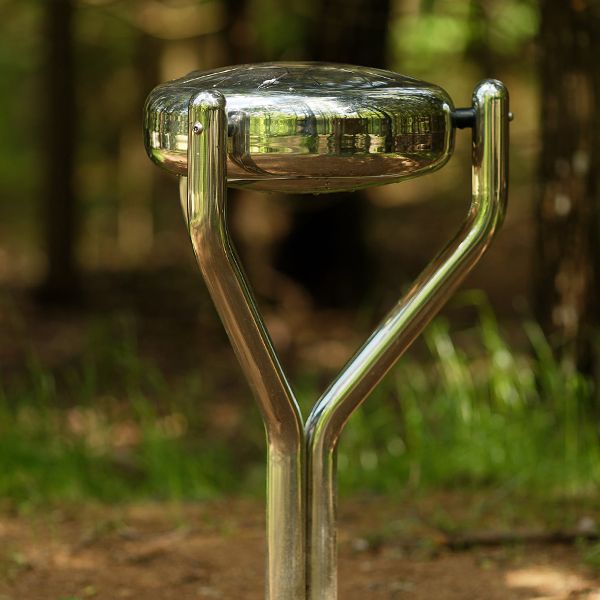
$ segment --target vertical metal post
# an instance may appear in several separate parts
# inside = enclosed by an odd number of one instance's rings
[[[308,530],[307,579],[309,600],[335,600],[337,596],[336,495],[336,448],[339,437],[349,417],[438,311],[485,251],[503,219],[507,200],[508,93],[503,84],[494,80],[485,80],[476,87],[473,97],[476,120],[473,135],[472,201],[466,221],[459,233],[416,280],[404,298],[400,300],[362,347],[349,362],[313,408],[306,425],[307,445],[307,496]]]
[[[224,325],[238,359],[260,407],[266,430],[268,451],[267,470],[267,572],[266,596],[268,600],[300,600],[305,598],[304,505],[304,479],[303,475],[304,435],[301,414],[291,389],[280,365],[234,249],[227,229],[226,196],[227,123],[224,98],[219,92],[202,92],[191,99],[189,104],[188,173],[186,205],[190,235],[198,263],[211,296]]]

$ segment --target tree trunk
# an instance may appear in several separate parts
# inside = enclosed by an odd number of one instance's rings
[[[538,227],[535,279],[535,306],[538,319],[556,344],[565,360],[591,374],[597,370],[598,356],[594,349],[594,338],[598,339],[600,255],[600,192],[598,179],[600,175],[600,69],[598,63],[600,56],[600,3],[596,0],[576,0],[566,1],[544,0],[541,4],[541,106],[542,150],[540,166],[540,186],[536,212]]]
[[[42,122],[44,175],[40,197],[47,259],[47,272],[40,291],[40,297],[43,301],[55,303],[72,303],[78,299],[80,290],[78,271],[75,258],[75,244],[77,225],[76,199],[73,183],[76,119],[72,24],[74,8],[71,0],[47,0],[45,8],[45,29],[46,63],[44,71],[44,87],[40,95],[43,114]]]
[[[495,57],[490,45],[489,40],[491,25],[490,9],[489,0],[470,0],[469,11],[469,28],[471,33],[466,51],[466,55],[471,62],[478,66],[481,72],[481,78],[489,78],[494,77],[496,64]]]
[[[229,65],[241,64],[253,62],[252,52],[253,48],[248,44],[248,31],[247,0],[225,0],[224,4],[226,12],[226,26],[223,32],[225,39]]]
[[[299,199],[292,221],[291,233],[280,249],[276,264],[277,268],[304,286],[317,305],[336,308],[356,305],[365,298],[373,276],[373,264],[365,238],[365,223],[368,209],[365,192],[335,193],[324,196],[317,203]],[[313,33],[309,55],[312,60],[346,63],[383,68],[386,62],[387,34],[390,12],[390,0],[321,0],[320,8],[311,29]]]
[[[336,62],[383,68],[386,64],[387,52],[387,36],[391,4],[391,0],[321,0],[319,13],[312,29],[313,36],[312,51],[315,60]]]

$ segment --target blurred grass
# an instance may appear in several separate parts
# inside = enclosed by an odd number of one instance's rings
[[[410,360],[403,360],[374,395],[352,419],[341,445],[338,464],[343,488],[350,490],[366,487],[385,492],[395,491],[401,481],[413,487],[449,487],[474,488],[502,486],[515,491],[544,495],[555,493],[562,495],[588,494],[597,491],[600,478],[599,427],[592,415],[592,384],[586,377],[559,364],[540,328],[530,321],[523,324],[532,353],[515,352],[503,337],[500,327],[487,303],[477,294],[479,322],[474,332],[475,349],[468,353],[455,346],[448,322],[439,318],[425,331],[425,338],[434,362],[425,366]]]
[[[364,406],[353,416],[342,438],[338,460],[341,490],[350,494],[363,489],[392,494],[408,489],[480,489],[492,486],[530,495],[586,495],[596,492],[600,478],[600,448],[597,425],[592,416],[592,383],[558,363],[540,329],[532,321],[523,324],[532,351],[517,351],[510,346],[486,301],[476,293],[470,298],[477,306],[480,321],[468,334],[469,343],[458,345],[447,321],[438,318],[426,331],[425,338],[431,357],[424,361],[404,357]],[[262,463],[264,451],[260,423],[247,400],[224,408],[237,415],[232,428],[215,425],[215,390],[206,373],[191,373],[172,381],[141,356],[132,326],[99,321],[90,333],[86,351],[79,360],[57,375],[32,359],[25,373],[0,391],[0,497],[16,507],[87,501],[113,502],[146,499],[207,499],[223,493],[260,493],[264,486]],[[317,397],[313,382],[308,376],[298,383],[304,397]]]
[[[149,497],[178,499],[183,498],[201,499],[213,497],[221,491],[235,491],[237,481],[229,448],[211,432],[201,405],[202,397],[211,397],[193,374],[182,381],[170,385],[153,365],[141,360],[130,328],[121,324],[116,327],[120,334],[115,335],[115,327],[101,320],[91,332],[86,354],[59,377],[32,359],[24,375],[0,394],[0,496],[19,505],[27,505],[93,499],[108,502]]]

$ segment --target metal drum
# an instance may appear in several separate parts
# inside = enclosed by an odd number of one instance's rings
[[[279,63],[236,66],[204,73],[194,73],[156,88],[149,96],[145,110],[145,144],[151,159],[181,177],[181,197],[193,249],[205,282],[260,409],[267,433],[267,557],[266,596],[268,600],[335,600],[337,596],[336,529],[336,445],[348,419],[429,322],[484,253],[503,222],[507,199],[509,95],[501,81],[484,80],[475,87],[471,107],[455,110],[448,95],[437,86],[386,71],[362,67],[312,63]],[[317,401],[305,422],[275,351],[230,236],[227,221],[227,185],[264,190],[320,193],[390,183],[434,171],[450,159],[456,128],[472,129],[472,191],[470,207],[462,227],[393,307]]]
[[[187,174],[188,124],[188,105],[191,97],[201,91],[217,90],[225,96],[228,123],[232,134],[229,138],[227,169],[229,185],[263,190],[321,192],[352,189],[389,183],[435,170],[448,160],[453,149],[454,129],[451,122],[452,102],[446,92],[438,86],[383,70],[361,67],[315,63],[279,63],[237,66],[203,73],[197,72],[155,88],[149,96],[145,109],[145,143],[149,156],[158,164],[179,175]]]

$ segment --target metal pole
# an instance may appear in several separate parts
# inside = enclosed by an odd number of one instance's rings
[[[261,410],[266,430],[268,452],[267,469],[267,572],[266,596],[267,600],[300,600],[305,598],[304,505],[304,479],[303,475],[304,435],[300,411],[277,357],[228,233],[226,203],[227,122],[224,96],[217,92],[202,92],[191,98],[189,106],[187,212],[189,231],[198,263],[211,296],[228,334],[235,352]]]
[[[308,550],[307,559],[308,600],[335,600],[337,595],[336,498],[336,448],[339,437],[349,417],[435,315],[485,251],[503,219],[507,198],[508,92],[501,82],[486,79],[475,88],[473,99],[476,120],[473,135],[472,201],[466,221],[457,235],[416,280],[404,298],[400,300],[326,391],[312,410],[306,425],[308,466],[307,471]]]

